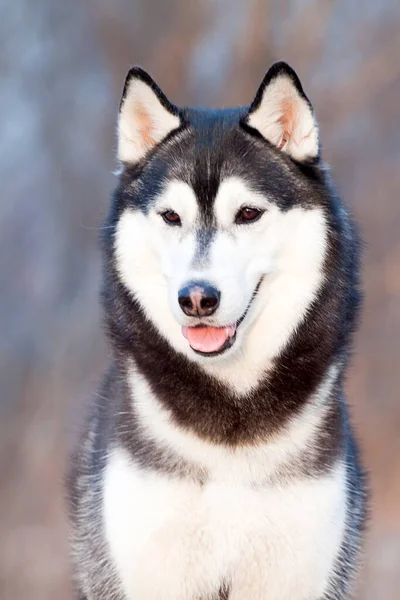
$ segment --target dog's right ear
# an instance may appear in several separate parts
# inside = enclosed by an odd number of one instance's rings
[[[174,130],[180,127],[181,121],[176,107],[172,105],[148,73],[139,67],[134,67],[129,72],[126,78],[120,106],[118,124],[118,158],[122,163],[133,164],[141,160],[150,150],[164,139]]]

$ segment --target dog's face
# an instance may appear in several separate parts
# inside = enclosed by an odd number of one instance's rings
[[[323,186],[307,174],[307,164],[318,163],[319,148],[318,133],[312,110],[293,71],[281,63],[272,68],[264,80],[251,107],[222,111],[179,109],[171,105],[147,74],[138,69],[132,70],[127,78],[119,117],[119,157],[123,166],[116,201],[118,205],[114,249],[118,276],[145,313],[175,350],[204,365],[239,360],[250,350],[256,359],[272,360],[287,341],[306,313],[321,286],[327,241]]]

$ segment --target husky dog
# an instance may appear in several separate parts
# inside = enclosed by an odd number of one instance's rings
[[[321,162],[319,133],[313,110],[293,69],[279,62],[268,71],[250,106],[220,110],[179,108],[172,104],[146,72],[134,67],[127,75],[119,112],[118,137],[119,179],[105,228],[103,304],[112,362],[100,394],[94,401],[69,474],[72,544],[80,599],[93,600],[341,600],[349,598],[360,555],[365,519],[365,487],[343,395],[343,381],[359,303],[358,252],[354,227]]]

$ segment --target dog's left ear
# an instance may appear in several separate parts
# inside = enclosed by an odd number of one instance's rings
[[[311,104],[304,92],[297,74],[290,66],[283,62],[274,64],[268,71],[244,120],[247,126],[258,131],[263,137],[280,150],[300,162],[315,161],[319,156],[319,142],[318,127]]]
[[[173,131],[180,127],[181,121],[176,107],[172,105],[148,73],[139,67],[134,67],[129,72],[126,78],[120,106],[118,125],[118,157],[121,162],[129,164],[134,164],[144,158],[148,152],[163,140]]]

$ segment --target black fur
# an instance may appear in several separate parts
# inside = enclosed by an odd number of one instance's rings
[[[331,405],[312,448],[275,475],[279,478],[316,477],[328,471],[340,455],[347,461],[350,491],[349,522],[342,552],[332,575],[332,593],[325,600],[345,599],[364,522],[364,502],[363,481],[343,399],[342,384],[351,339],[356,323],[360,299],[358,273],[359,255],[357,237],[353,224],[334,189],[320,159],[301,165],[268,143],[246,123],[248,114],[259,106],[264,91],[271,79],[281,74],[289,75],[300,95],[308,102],[296,74],[286,65],[279,63],[267,75],[250,107],[224,110],[179,109],[171,104],[149,76],[139,68],[131,69],[125,85],[122,103],[131,77],[137,77],[152,87],[165,108],[179,117],[182,125],[135,165],[126,165],[114,194],[103,237],[104,271],[102,298],[107,334],[113,354],[113,366],[98,398],[94,403],[86,432],[74,460],[69,483],[73,534],[78,563],[84,552],[92,553],[92,563],[106,565],[107,576],[100,581],[98,571],[82,561],[77,570],[81,585],[90,598],[123,600],[106,548],[89,522],[99,523],[100,511],[98,499],[107,450],[115,440],[129,451],[133,459],[144,468],[167,472],[176,477],[191,477],[203,486],[208,476],[196,465],[187,463],[156,441],[149,440],[142,433],[127,390],[126,369],[128,359],[133,358],[137,368],[150,384],[152,390],[171,413],[176,424],[207,441],[232,447],[254,443],[277,432],[305,405],[333,362],[341,364],[341,372],[330,401]],[[272,199],[285,211],[297,205],[310,209],[317,206],[324,210],[329,227],[329,245],[325,263],[325,281],[307,315],[275,362],[273,373],[239,401],[229,388],[206,374],[202,369],[174,350],[146,317],[141,306],[124,286],[117,275],[114,250],[114,234],[121,214],[126,207],[146,213],[166,180],[176,178],[193,186],[201,211],[201,223],[196,261],[204,261],[216,228],[213,205],[222,178],[233,175],[244,178],[251,187]],[[229,598],[228,588],[222,587],[219,598]]]
[[[207,121],[207,111],[196,111],[192,120],[190,110],[185,110],[190,126],[186,131],[149,158],[148,163],[139,175],[125,173],[117,189],[105,231],[104,244],[106,263],[103,292],[107,329],[113,346],[122,362],[132,355],[139,369],[151,382],[153,390],[171,411],[179,424],[210,440],[231,445],[253,441],[274,431],[301,408],[318,385],[334,357],[345,357],[355,322],[359,300],[357,280],[358,264],[358,250],[352,225],[347,218],[322,166],[314,167],[313,177],[307,177],[289,157],[255,139],[242,129],[240,121],[243,110],[239,109],[236,114],[212,111]],[[273,375],[238,406],[230,390],[216,381],[182,355],[175,352],[145,317],[139,303],[133,299],[117,276],[113,248],[114,231],[123,208],[127,206],[146,211],[151,200],[147,190],[157,188],[165,178],[177,177],[193,186],[201,208],[204,227],[214,228],[212,207],[221,178],[228,174],[244,178],[256,189],[276,200],[281,209],[286,210],[297,204],[307,207],[320,206],[324,208],[329,224],[329,249],[325,265],[326,277],[324,285],[305,319],[277,361]],[[162,174],[157,183],[153,182],[156,174]]]

